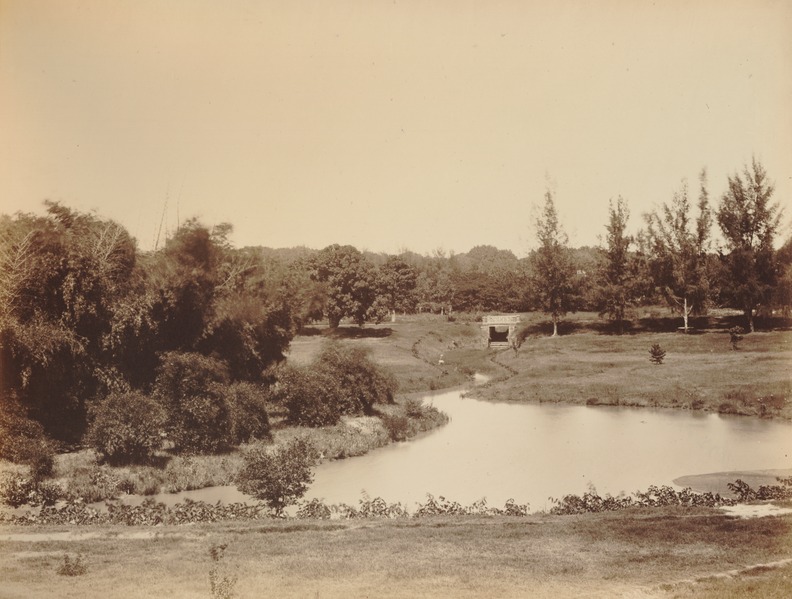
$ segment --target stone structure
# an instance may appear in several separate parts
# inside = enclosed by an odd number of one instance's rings
[[[515,336],[516,328],[520,320],[520,314],[508,314],[506,315],[487,315],[482,318],[482,331],[488,347],[508,347],[512,346]]]

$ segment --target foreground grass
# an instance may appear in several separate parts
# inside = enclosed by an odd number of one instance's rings
[[[666,597],[711,596],[739,597],[748,587],[760,589],[761,597],[787,597],[790,567],[770,568],[761,565],[792,558],[792,516],[738,521],[712,509],[665,508],[579,516],[481,517],[441,517],[402,521],[291,521],[222,523],[152,529],[110,526],[79,530],[72,539],[63,527],[0,527],[0,574],[3,597],[211,597],[208,572],[214,567],[219,575],[236,580],[234,591],[238,597],[507,597],[636,596]],[[87,572],[70,578],[57,574],[66,556],[81,556]],[[213,562],[209,555],[211,547],[227,545],[222,561]],[[724,579],[712,577],[728,571],[746,571]]]

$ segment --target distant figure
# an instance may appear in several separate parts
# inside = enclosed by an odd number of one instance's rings
[[[438,365],[444,365],[445,363],[442,353],[438,361]]]

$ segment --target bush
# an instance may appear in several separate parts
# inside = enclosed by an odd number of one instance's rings
[[[237,444],[257,439],[270,440],[270,424],[266,408],[265,392],[258,386],[248,383],[235,383],[224,389],[224,395],[230,412],[230,439],[232,443]]]
[[[390,439],[397,442],[406,440],[410,435],[411,431],[410,420],[407,416],[397,414],[395,415],[383,414],[381,417],[382,422],[388,432]]]
[[[398,385],[394,376],[381,368],[368,357],[366,351],[360,348],[348,348],[332,342],[324,347],[318,358],[317,368],[330,374],[336,381],[342,395],[342,413],[355,415],[359,414],[372,415],[374,403],[392,403]]]
[[[43,481],[17,473],[5,473],[0,481],[0,499],[5,504],[15,508],[27,504],[31,506],[46,505],[52,505],[63,496],[63,491],[60,486],[55,483]]]
[[[93,409],[92,420],[85,438],[86,443],[95,449],[111,464],[145,463],[150,461],[156,451],[160,448],[162,441],[161,435],[166,421],[166,413],[162,406],[154,399],[139,392],[111,393]]]
[[[221,361],[195,353],[170,352],[163,355],[155,384],[155,394],[166,410],[168,435],[177,450],[186,453],[217,453],[228,449],[231,444],[231,417],[229,408],[223,396],[224,388],[228,380],[227,369]]]
[[[57,574],[65,576],[77,576],[84,575],[87,571],[87,566],[83,561],[82,555],[79,554],[72,560],[68,554],[65,554],[62,563],[58,569]]]
[[[342,411],[342,397],[336,380],[329,372],[309,367],[301,368],[286,366],[277,370],[277,382],[274,392],[274,399],[287,409],[289,422],[302,426],[317,427],[337,424],[340,419]]]
[[[405,402],[404,407],[404,412],[407,417],[416,419],[421,418],[424,414],[425,409],[422,400],[413,398],[410,398]]]
[[[277,515],[281,515],[285,507],[294,503],[304,495],[313,479],[312,468],[317,460],[316,451],[306,438],[297,437],[285,445],[271,448],[259,443],[249,447],[244,456],[244,464],[237,477],[237,487],[240,491],[266,503]]]
[[[48,439],[41,424],[27,417],[22,407],[12,400],[5,400],[0,403],[0,458],[16,463],[30,465],[32,477],[37,480],[51,475],[54,463],[55,443]]]

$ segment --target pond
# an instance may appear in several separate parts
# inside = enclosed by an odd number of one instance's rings
[[[685,475],[737,470],[780,469],[792,467],[792,423],[709,413],[639,408],[486,402],[465,397],[459,390],[432,393],[424,400],[450,415],[450,424],[407,442],[387,446],[360,457],[320,464],[315,471],[315,480],[305,498],[321,498],[326,502],[356,505],[362,493],[411,506],[425,499],[427,493],[468,504],[485,497],[490,506],[502,506],[507,499],[529,504],[532,511],[550,508],[548,497],[559,498],[568,493],[581,494],[593,486],[600,494],[643,491],[650,485],[672,485],[675,478]],[[157,497],[171,504],[186,497],[212,502],[245,500],[232,486]]]

